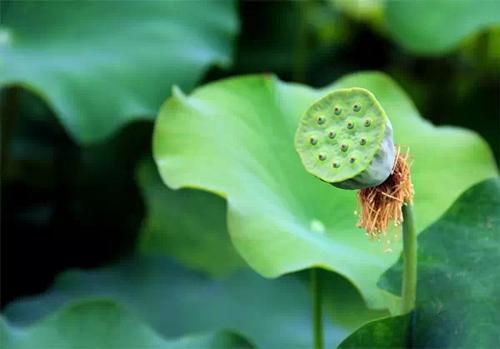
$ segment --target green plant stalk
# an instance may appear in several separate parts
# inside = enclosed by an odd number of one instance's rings
[[[402,229],[403,233],[403,261],[404,267],[402,285],[402,294],[401,313],[403,314],[408,313],[413,310],[415,306],[417,285],[417,239],[412,207],[409,203],[402,206],[403,218],[403,225]]]
[[[0,101],[0,113],[1,117],[0,138],[0,168],[2,177],[5,176],[10,158],[10,147],[19,115],[19,98],[20,88],[16,87],[9,87],[5,93],[4,100]]]
[[[323,340],[322,307],[321,295],[320,270],[317,268],[311,268],[310,278],[312,301],[313,335],[314,349],[323,349]]]
[[[296,36],[296,40],[293,54],[293,58],[292,77],[295,82],[305,82],[306,78],[307,66],[308,34],[307,30],[309,11],[310,13],[311,0],[305,0],[295,3],[299,8],[299,22],[297,31]]]

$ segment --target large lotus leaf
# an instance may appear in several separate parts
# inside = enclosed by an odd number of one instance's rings
[[[150,328],[132,315],[121,305],[109,299],[89,299],[87,300],[80,300],[66,306],[54,313],[29,327],[20,329],[12,326],[0,318],[0,339],[3,349],[27,349],[40,348],[63,349],[91,348],[170,349],[232,349],[254,348],[249,342],[238,335],[227,332],[212,333],[194,336],[187,336],[183,338],[172,340],[167,340],[161,337]]]
[[[288,275],[276,280],[268,280],[247,269],[233,274],[228,279],[214,280],[174,265],[163,257],[157,256],[142,257],[124,261],[116,265],[94,270],[65,272],[58,277],[54,285],[45,294],[8,304],[5,310],[5,316],[13,325],[21,327],[28,326],[67,303],[83,297],[109,297],[126,305],[143,321],[165,338],[179,337],[187,333],[196,333],[210,331],[232,330],[249,338],[261,349],[302,349],[311,348],[312,336],[309,287],[296,275]],[[334,325],[329,319],[325,319],[325,341],[332,348],[362,323],[358,322],[340,326]],[[347,290],[349,302],[357,303],[361,302],[361,297],[357,295],[353,301],[352,287],[344,280],[338,280],[340,287]],[[367,319],[365,314],[359,320]]]
[[[442,218],[421,234],[418,239],[418,281],[415,331],[410,338],[414,338],[413,347],[438,348],[498,348],[500,344],[498,325],[500,321],[500,275],[497,270],[500,260],[500,178],[482,182],[464,193]],[[373,339],[380,334],[376,327],[384,326],[395,337],[399,336],[404,339],[408,332],[402,331],[398,321],[385,320],[366,325],[350,337],[346,342],[357,343],[357,347],[373,347]],[[381,278],[381,286],[395,294],[400,294],[402,264],[401,260]],[[376,348],[386,348],[381,345]]]
[[[162,182],[152,161],[144,161],[138,169],[138,180],[141,187],[146,205],[147,215],[140,233],[138,244],[139,252],[145,254],[162,254],[175,257],[177,261],[191,268],[203,271],[215,276],[221,276],[229,273],[244,265],[244,263],[236,252],[230,240],[226,226],[226,203],[222,198],[206,192],[188,189],[175,191],[166,187]]]
[[[248,263],[261,274],[271,277],[313,266],[320,266],[340,273],[355,284],[372,307],[382,307],[384,303],[382,293],[376,288],[376,282],[384,270],[394,263],[400,249],[399,244],[394,244],[394,253],[384,253],[381,244],[368,240],[363,232],[356,228],[356,205],[355,192],[337,189],[314,178],[305,171],[294,148],[294,136],[299,118],[313,101],[332,89],[347,87],[362,87],[372,91],[384,107],[392,122],[397,143],[410,146],[413,162],[413,177],[416,190],[415,206],[419,229],[424,228],[440,216],[460,193],[472,184],[497,174],[491,153],[484,141],[471,132],[457,128],[445,127],[437,128],[422,119],[409,99],[391,79],[379,73],[362,73],[347,76],[326,89],[316,90],[303,86],[285,83],[267,75],[240,77],[213,83],[196,90],[191,96],[184,96],[177,88],[161,109],[154,132],[154,156],[163,179],[171,188],[196,187],[220,194],[228,200],[228,228],[236,248]]]
[[[453,49],[468,36],[478,31],[494,25],[500,25],[500,0],[419,0],[417,1],[386,1],[385,15],[388,29],[392,37],[405,48],[418,54],[431,55],[443,54]]]
[[[2,22],[0,26],[0,85],[20,85],[36,92],[53,108],[63,124],[76,140],[86,143],[101,140],[125,123],[138,118],[152,118],[174,82],[189,90],[212,63],[223,65],[229,64],[234,39],[238,29],[235,3],[230,1],[12,1],[2,5]]]

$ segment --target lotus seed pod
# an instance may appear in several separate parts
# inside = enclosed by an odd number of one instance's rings
[[[384,110],[371,92],[362,88],[339,89],[328,94],[311,105],[301,119],[295,137],[295,147],[306,170],[320,179],[343,189],[360,189],[379,185],[389,177],[395,161],[395,154],[391,124]]]

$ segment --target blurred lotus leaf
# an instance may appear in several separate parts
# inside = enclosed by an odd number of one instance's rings
[[[375,320],[364,325],[343,341],[338,347],[338,349],[385,349],[408,348],[409,337],[411,322],[411,315],[406,314],[398,316],[384,318],[379,320]]]
[[[3,349],[22,349],[45,348],[61,349],[78,348],[97,348],[186,349],[250,349],[255,347],[246,340],[235,333],[226,332],[210,333],[167,340],[163,338],[134,316],[121,305],[110,299],[87,299],[73,302],[29,327],[20,329],[9,324],[0,318],[0,339]]]
[[[352,282],[360,290],[370,307],[385,307],[385,301],[376,283],[382,272],[396,261],[400,248],[399,244],[393,244],[394,253],[384,253],[382,245],[367,239],[364,233],[356,228],[356,206],[355,192],[340,190],[318,180],[305,171],[294,148],[294,136],[299,118],[313,101],[335,88],[361,87],[370,90],[382,104],[393,125],[396,143],[410,147],[413,164],[413,178],[416,190],[415,207],[419,230],[423,229],[439,217],[460,194],[472,184],[497,174],[491,152],[483,140],[472,132],[458,128],[433,126],[421,118],[414,106],[405,94],[390,78],[378,73],[361,73],[347,76],[325,89],[316,90],[305,86],[284,83],[269,75],[248,76],[223,80],[198,89],[190,96],[185,96],[178,88],[161,109],[154,132],[154,156],[164,181],[172,188],[188,187],[209,190],[226,198],[228,203],[228,228],[236,248],[250,266],[266,277],[272,277],[314,266],[320,266],[339,273]]]
[[[153,118],[172,85],[177,84],[188,90],[192,88],[209,66],[215,63],[224,67],[230,63],[234,39],[238,31],[238,22],[235,2],[229,1],[56,1],[51,2],[29,1],[13,1],[2,4],[2,23],[0,27],[0,85],[19,85],[34,91],[48,102],[70,134],[79,142],[88,143],[102,140],[121,126],[132,120]]]
[[[259,348],[278,349],[299,349],[311,347],[310,296],[308,285],[296,275],[288,275],[276,280],[267,280],[247,269],[238,272],[223,280],[214,280],[185,269],[159,256],[142,257],[129,259],[108,267],[85,271],[81,270],[67,271],[58,276],[54,285],[42,295],[10,303],[3,312],[12,325],[18,327],[31,326],[69,302],[87,297],[107,297],[128,306],[131,312],[165,338],[174,338],[189,333],[229,330],[235,331],[252,340]],[[362,299],[344,278],[329,279],[325,272],[325,284],[337,287],[335,299],[344,303],[346,312],[355,309],[356,313],[331,315],[329,322],[325,319],[325,339],[328,347],[334,347],[352,331],[366,321],[382,314],[370,312],[362,305]]]
[[[400,45],[416,54],[427,55],[438,55],[447,53],[455,48],[467,37],[479,31],[494,26],[500,26],[500,1],[494,0],[419,0],[417,1],[385,1],[385,15],[388,29],[391,35]]]

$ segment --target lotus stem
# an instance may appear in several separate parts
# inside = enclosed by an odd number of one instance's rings
[[[402,297],[401,310],[402,314],[409,313],[414,309],[416,300],[417,280],[417,240],[412,207],[410,204],[405,204],[402,209],[403,213],[403,226],[402,230],[403,238],[403,262],[404,264],[402,286]]]
[[[310,278],[312,301],[312,307],[313,329],[313,349],[324,349],[323,332],[323,326],[322,322],[323,318],[322,313],[322,300],[320,276],[320,270],[317,268],[312,268],[310,272]]]

